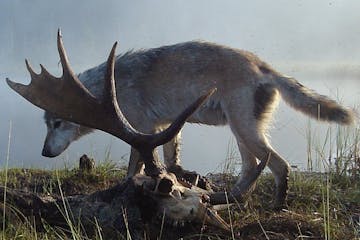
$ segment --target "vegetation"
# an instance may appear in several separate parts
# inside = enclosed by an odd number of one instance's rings
[[[222,214],[227,221],[232,223],[232,233],[226,233],[210,228],[204,228],[203,232],[189,234],[188,239],[318,239],[358,239],[360,232],[359,224],[360,212],[360,180],[358,175],[342,175],[308,172],[293,172],[290,179],[289,204],[289,210],[277,212],[273,211],[271,203],[273,196],[273,180],[270,174],[263,174],[260,178],[254,192],[249,197],[245,205],[239,204],[230,208],[230,214],[225,210]],[[8,169],[8,187],[19,188],[34,192],[46,194],[64,194],[69,195],[83,193],[88,193],[111,186],[119,182],[125,171],[121,169],[114,171],[110,164],[106,168],[102,165],[96,168],[94,172],[81,174],[76,170],[65,169],[60,171],[51,171],[16,169]],[[55,229],[48,226],[43,232],[38,232],[30,220],[26,221],[20,221],[22,215],[13,208],[11,212],[7,212],[5,223],[2,233],[2,239],[65,239],[69,238],[78,239],[87,239],[85,233],[81,230],[81,226],[73,226],[70,231],[63,229]],[[229,183],[235,181],[235,177],[227,175],[220,176]],[[2,185],[4,183],[4,172],[1,172]],[[59,182],[63,193],[59,191]],[[101,239],[100,233],[97,238]]]
[[[253,193],[249,195],[246,201],[236,204],[221,212],[222,216],[231,224],[231,233],[223,232],[208,226],[204,226],[189,234],[183,239],[327,239],[360,239],[360,153],[359,149],[360,135],[359,129],[339,129],[335,130],[335,136],[331,136],[331,129],[329,131],[324,144],[308,144],[313,147],[308,152],[315,151],[324,161],[316,159],[317,163],[311,162],[311,171],[299,171],[294,167],[290,177],[290,186],[288,203],[289,209],[275,212],[272,207],[274,184],[273,179],[270,173],[261,174]],[[124,178],[126,170],[118,167],[112,162],[107,160],[90,172],[83,172],[76,169],[68,169],[49,171],[30,169],[5,169],[0,172],[0,185],[4,186],[42,194],[65,196],[77,194],[88,194],[98,190],[105,189],[118,183]],[[102,229],[95,224],[94,229],[95,236],[88,236],[80,225],[68,220],[69,228],[56,228],[49,226],[44,222],[41,230],[29,219],[24,220],[22,213],[15,208],[4,207],[7,203],[5,198],[2,202],[2,228],[0,239],[104,239]],[[234,166],[236,157],[233,150],[229,147],[228,161],[224,165],[224,172],[220,174],[211,174],[206,176],[218,185],[224,185],[231,186],[236,180],[234,173]],[[321,172],[314,172],[314,166],[322,164]],[[336,146],[334,151],[327,149],[325,145]],[[332,157],[325,157],[324,152],[334,153]],[[71,220],[70,213],[65,210],[63,214]],[[118,239],[131,239],[130,236],[118,236]],[[334,143],[329,143],[330,139],[334,139]]]

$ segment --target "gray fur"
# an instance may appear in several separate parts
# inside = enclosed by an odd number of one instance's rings
[[[217,91],[212,97],[189,118],[187,122],[214,125],[221,125],[228,124],[236,137],[243,160],[242,176],[238,182],[233,193],[236,195],[248,189],[246,178],[250,178],[256,170],[257,160],[269,157],[269,166],[275,177],[277,187],[276,196],[277,204],[283,204],[286,198],[287,184],[290,168],[286,160],[273,150],[266,137],[266,128],[277,105],[279,93],[292,106],[306,114],[325,120],[348,124],[352,121],[352,113],[328,98],[315,93],[297,82],[278,73],[252,53],[215,44],[203,42],[194,41],[145,50],[131,51],[117,57],[115,65],[115,77],[119,106],[130,123],[137,129],[143,132],[152,133],[167,127],[178,115],[184,109],[202,94],[215,87]],[[47,143],[52,139],[58,139],[64,142],[64,148],[59,147],[55,155],[64,151],[68,144],[90,131],[88,128],[85,132],[80,126],[71,123],[65,124],[64,131],[69,137],[64,137],[61,131],[56,131],[49,123],[53,121],[49,114],[45,113],[45,118],[48,125],[48,134],[44,149],[51,146]],[[79,78],[90,91],[97,97],[101,97],[105,67],[105,63],[79,74]],[[179,136],[165,146],[165,162],[168,167],[180,164],[179,153]],[[130,176],[139,171],[140,166],[138,156],[132,151],[129,169]],[[75,134],[70,134],[67,127],[72,127]],[[321,106],[321,114],[313,114],[318,112],[318,106]]]

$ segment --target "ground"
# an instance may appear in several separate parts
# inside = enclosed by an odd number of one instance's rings
[[[288,210],[276,211],[272,210],[273,186],[273,179],[270,174],[263,174],[258,181],[254,191],[248,198],[246,202],[234,205],[220,212],[225,220],[232,225],[232,232],[224,232],[209,226],[204,226],[200,229],[195,227],[193,231],[189,231],[183,239],[326,239],[359,239],[360,235],[359,221],[360,217],[360,184],[359,175],[334,175],[321,173],[293,172],[290,179],[290,189],[288,202],[289,206]],[[67,196],[81,194],[88,194],[102,189],[106,189],[121,182],[125,174],[125,170],[117,168],[111,164],[104,164],[97,167],[91,172],[82,172],[77,169],[67,169],[55,171],[49,171],[30,169],[11,169],[0,173],[2,185],[6,184],[8,188],[21,189],[39,194],[58,195],[63,194]],[[3,227],[3,238],[15,238],[20,235],[27,236],[24,232],[28,231],[30,236],[21,239],[33,239],[34,229],[26,230],[24,226],[19,228],[18,223],[12,222],[8,219]],[[227,174],[213,174],[206,176],[218,185],[231,186],[236,178]],[[35,234],[41,238],[58,239],[60,234],[44,231]],[[88,239],[80,234],[77,239]],[[101,240],[100,234],[96,237]]]

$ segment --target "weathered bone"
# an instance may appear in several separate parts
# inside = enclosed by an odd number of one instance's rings
[[[210,206],[208,202],[208,191],[194,186],[190,187],[186,187],[181,184],[179,184],[174,174],[169,173],[159,178],[161,179],[155,179],[148,176],[138,174],[133,177],[135,184],[144,187],[145,192],[159,203],[159,207],[158,212],[162,214],[167,218],[169,218],[174,222],[186,222],[197,221],[201,223],[206,222],[216,226],[229,232],[230,228],[229,225],[218,215],[214,207]],[[161,194],[153,194],[152,188],[158,189],[160,193],[159,184],[166,179],[173,183],[170,191],[163,192],[164,196],[169,194],[173,197],[165,197]]]
[[[176,181],[176,177],[167,173],[154,154],[154,148],[171,140],[180,130],[189,116],[209,97],[214,93],[215,89],[212,89],[207,93],[200,97],[180,114],[172,124],[165,130],[156,134],[145,134],[138,131],[131,126],[122,113],[117,102],[114,77],[115,50],[117,43],[114,44],[107,61],[107,67],[105,78],[104,90],[102,99],[95,98],[82,84],[71,69],[59,29],[57,41],[61,64],[63,68],[63,74],[61,78],[53,77],[41,64],[41,74],[35,73],[26,59],[26,65],[31,77],[31,81],[29,85],[18,84],[6,78],[8,84],[11,88],[33,104],[64,119],[107,132],[119,138],[128,143],[139,151],[145,163],[145,173],[156,177],[156,184],[153,183],[154,179],[148,177],[139,185],[150,186],[150,195],[157,198],[162,211],[169,217],[176,220],[190,220],[197,219],[227,229],[227,225],[203,200],[206,193],[194,188],[186,188]]]

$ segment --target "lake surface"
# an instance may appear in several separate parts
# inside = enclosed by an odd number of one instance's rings
[[[95,158],[98,162],[105,159],[109,151],[110,159],[126,165],[130,149],[128,145],[117,139],[105,133],[98,131],[85,137],[74,143],[61,156],[54,158],[46,158],[41,156],[42,145],[46,134],[46,127],[42,117],[44,113],[10,90],[4,81],[6,77],[22,82],[28,82],[29,77],[24,70],[19,73],[10,73],[6,75],[0,74],[0,112],[0,161],[1,167],[5,166],[6,162],[10,125],[11,123],[9,165],[11,167],[31,167],[51,169],[67,166],[71,167],[77,164],[78,158],[85,153]],[[183,137],[181,154],[184,167],[204,174],[208,172],[222,171],[228,158],[231,158],[234,162],[233,166],[236,172],[240,169],[241,163],[234,138],[228,127],[214,127],[186,124],[183,130]],[[303,168],[307,168],[307,130],[310,122],[313,134],[317,136],[312,146],[313,150],[324,142],[326,133],[330,125],[335,133],[336,126],[325,123],[318,123],[293,110],[280,100],[280,105],[274,117],[274,121],[270,130],[271,142],[274,148],[293,165]],[[327,78],[327,74],[315,74],[314,78],[311,73],[287,70],[303,84],[321,93],[340,100],[343,104],[350,107],[359,106],[360,101],[359,79],[356,75]],[[313,156],[318,155],[315,150]],[[22,70],[25,66],[19,66]],[[333,133],[332,139],[336,138]]]

